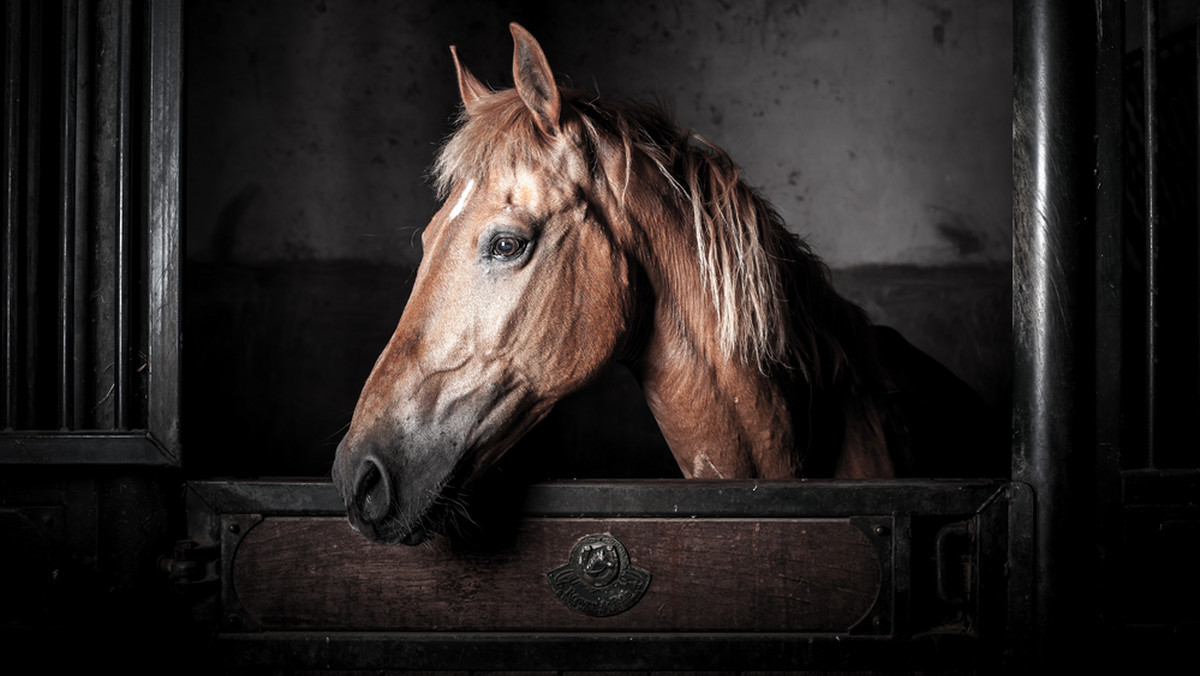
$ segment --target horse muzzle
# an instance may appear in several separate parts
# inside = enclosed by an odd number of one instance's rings
[[[424,541],[432,534],[434,520],[430,513],[433,503],[415,508],[406,505],[398,488],[397,473],[389,468],[389,464],[382,456],[372,453],[353,454],[347,450],[344,441],[339,447],[332,473],[333,481],[347,509],[347,518],[352,527],[374,543],[389,545],[400,543],[414,545]]]

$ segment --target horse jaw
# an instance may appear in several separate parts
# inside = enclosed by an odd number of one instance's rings
[[[547,413],[551,407],[522,382],[499,375],[470,379],[477,384],[444,386],[444,373],[425,373],[418,369],[407,369],[413,376],[396,375],[397,366],[386,351],[365,387],[349,431],[338,447],[332,472],[333,481],[346,506],[350,525],[376,544],[416,544],[441,531],[463,506],[458,494]],[[413,382],[430,384],[426,389]]]

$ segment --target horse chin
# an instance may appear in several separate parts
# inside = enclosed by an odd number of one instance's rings
[[[420,544],[444,533],[451,516],[443,496],[449,493],[440,492],[414,518],[402,519],[394,506],[384,519],[374,523],[350,520],[351,526],[375,544],[390,545],[402,544],[412,546]]]
[[[376,446],[371,450],[356,453],[342,446],[332,472],[332,479],[347,508],[347,518],[351,527],[372,542],[385,545],[405,544],[416,545],[444,532],[447,525],[453,522],[453,508],[460,503],[461,465],[415,465]]]
[[[390,546],[400,544],[412,546],[418,545],[429,540],[442,532],[441,523],[432,510],[427,512],[410,524],[404,525],[398,520],[391,520],[383,524],[369,526],[362,528],[352,525],[357,530],[364,535],[367,539],[376,544]]]
[[[339,446],[332,473],[333,481],[345,504],[350,525],[371,542],[386,545],[416,545],[443,534],[464,520],[470,523],[463,499],[464,492],[501,456],[529,424],[515,424],[506,429],[498,440],[480,434],[446,447],[435,446],[423,448],[417,443],[421,435],[403,435],[407,443],[376,438],[354,442],[344,440]]]

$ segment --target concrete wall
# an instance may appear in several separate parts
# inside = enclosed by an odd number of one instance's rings
[[[806,235],[834,268],[868,264],[1006,264],[1009,259],[1011,48],[1010,10],[1006,2],[769,1],[715,2],[494,3],[453,1],[375,2],[198,2],[189,3],[189,152],[189,251],[195,258],[253,261],[354,259],[410,264],[420,258],[412,229],[424,226],[435,205],[421,178],[457,104],[448,45],[456,43],[469,67],[494,87],[511,87],[511,44],[505,23],[517,18],[537,36],[564,82],[609,96],[663,101],[682,122],[727,149],[796,231]]]
[[[448,45],[457,44],[468,67],[494,87],[511,86],[511,43],[506,22],[517,19],[538,36],[562,82],[610,97],[661,100],[687,125],[725,148],[785,217],[828,260],[843,291],[956,370],[994,402],[1007,399],[1010,202],[1011,17],[1008,2],[978,1],[603,2],[360,1],[257,2],[192,0],[187,6],[188,65],[187,238],[189,260],[187,350],[190,397],[184,425],[194,461],[215,470],[251,467],[263,472],[323,472],[371,363],[399,318],[410,272],[420,256],[418,233],[437,207],[423,175],[458,105]],[[596,398],[554,424],[561,433],[586,434]],[[616,398],[638,398],[628,383],[614,375]]]

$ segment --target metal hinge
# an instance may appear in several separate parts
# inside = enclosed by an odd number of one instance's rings
[[[974,530],[970,521],[962,521],[946,525],[936,535],[935,546],[937,595],[950,606],[960,608],[968,605],[973,596],[974,567]]]
[[[215,543],[203,543],[192,540],[182,540],[176,542],[173,552],[160,558],[159,565],[176,584],[196,584],[219,580],[217,568],[219,546]]]

